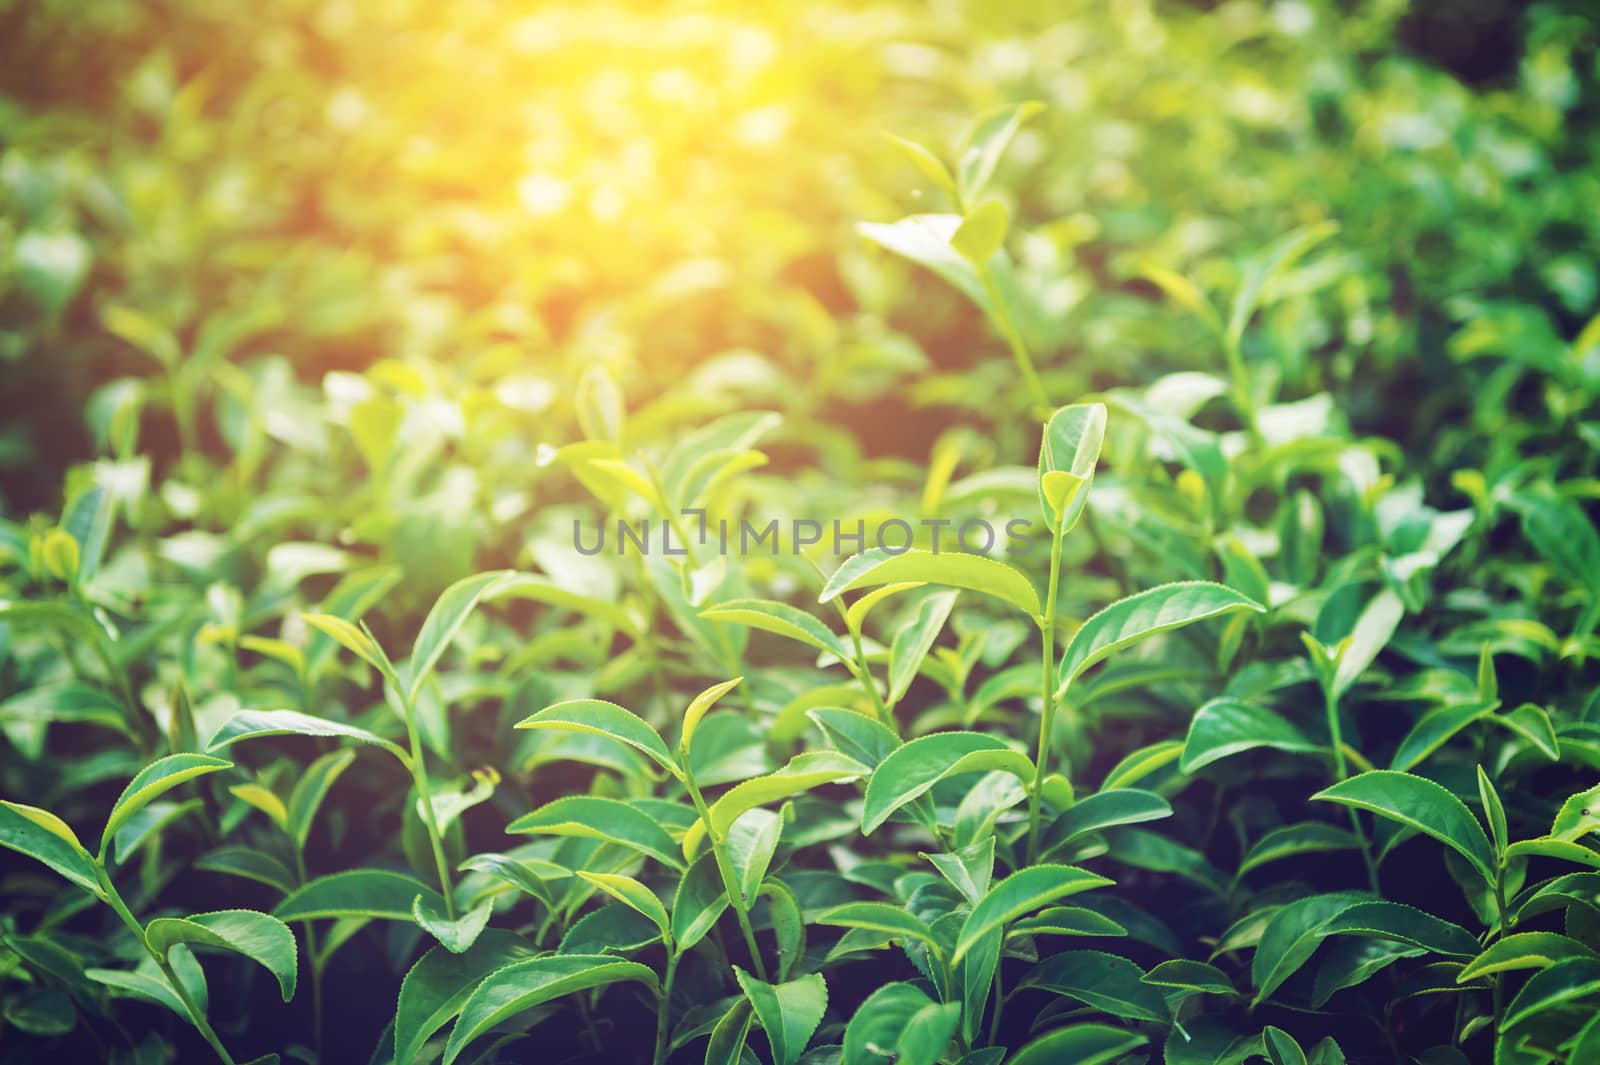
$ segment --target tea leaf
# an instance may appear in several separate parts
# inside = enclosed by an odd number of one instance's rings
[[[863,587],[917,581],[981,592],[1001,599],[1021,609],[1030,617],[1037,619],[1040,612],[1038,596],[1032,585],[1022,573],[1002,562],[980,555],[938,553],[915,549],[896,554],[881,548],[875,548],[846,560],[828,581],[819,599],[820,603],[827,603],[844,592]]]
[[[445,904],[437,892],[408,875],[377,869],[353,869],[314,879],[290,894],[273,910],[274,916],[284,921],[324,918],[362,917],[413,922],[413,901],[420,895],[442,912]]]
[[[1209,618],[1241,610],[1264,612],[1265,608],[1244,596],[1221,585],[1200,580],[1162,585],[1115,602],[1089,618],[1067,644],[1059,669],[1059,689],[1064,690],[1088,668],[1117,651],[1150,636]]]
[[[821,974],[813,974],[791,981],[774,985],[759,980],[735,966],[734,971],[736,979],[750,1001],[756,1017],[767,1034],[775,1065],[794,1065],[820,1023],[827,1004],[827,987]]]
[[[105,852],[111,840],[128,819],[155,798],[192,779],[232,767],[232,762],[200,754],[174,754],[158,760],[141,770],[126,787],[113,806],[102,834],[101,854]]]
[[[1033,766],[1031,760],[994,737],[972,732],[943,732],[913,740],[895,749],[873,770],[867,784],[862,812],[862,832],[871,833],[896,811],[923,795],[943,778],[964,773],[1004,770],[1025,781],[1031,781]]]
[[[284,1003],[290,1001],[295,992],[298,969],[296,943],[292,932],[280,919],[251,910],[226,910],[192,915],[184,918],[159,918],[146,925],[145,938],[149,948],[165,959],[174,945],[227,950],[249,957],[271,972],[278,981]]]
[[[1070,866],[1043,864],[1020,869],[989,889],[967,918],[961,930],[950,961],[957,962],[988,933],[1011,921],[1067,896],[1112,884],[1110,879]]]
[[[70,828],[56,816],[40,808],[8,801],[0,801],[0,845],[38,860],[71,882],[98,897],[103,896],[96,865]]]
[[[891,983],[878,988],[861,1003],[845,1029],[842,1054],[843,1065],[881,1065],[887,1055],[898,1065],[935,1065],[948,1046],[960,1020],[960,1008],[958,1003],[936,1003],[913,984]]]
[[[546,1002],[577,992],[625,981],[643,983],[653,992],[657,986],[655,974],[645,966],[604,955],[571,954],[542,957],[514,962],[495,970],[481,980],[463,1005],[446,1045],[443,1059],[444,1065],[454,1062],[470,1043],[506,1019]]]
[[[1461,801],[1441,786],[1425,778],[1387,770],[1376,770],[1359,775],[1315,794],[1311,797],[1371,811],[1428,835],[1456,850],[1489,882],[1493,882],[1493,851],[1481,825]]]

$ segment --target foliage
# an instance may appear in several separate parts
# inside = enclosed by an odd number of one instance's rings
[[[1517,63],[1473,85],[1408,47],[1420,17],[1393,4],[833,5],[668,12],[622,3],[509,16],[496,5],[103,3],[0,8],[0,406],[0,795],[0,1060],[507,1061],[1090,1063],[1591,1062],[1600,1057],[1600,635],[1600,365],[1594,24],[1553,4],[1505,17]],[[619,524],[654,530],[653,550],[623,548]],[[907,551],[853,529],[910,528]],[[781,541],[741,541],[778,518]],[[974,527],[1008,531],[971,551]]]

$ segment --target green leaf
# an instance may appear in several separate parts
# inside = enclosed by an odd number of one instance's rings
[[[1065,405],[1054,412],[1044,426],[1038,460],[1039,495],[1042,512],[1051,530],[1059,527],[1062,534],[1071,531],[1083,512],[1102,446],[1107,419],[1106,406],[1100,403]]]
[[[633,636],[638,636],[638,624],[625,606],[610,600],[582,594],[538,574],[526,573],[512,573],[493,589],[493,596],[496,601],[511,599],[527,599],[569,610],[600,620],[613,628]]]
[[[1023,123],[1044,110],[1044,104],[1037,101],[1027,101],[1019,104],[1003,106],[985,114],[975,124],[959,157],[958,184],[963,202],[972,202],[981,194],[992,177],[1001,157]]]
[[[887,701],[890,706],[897,704],[905,695],[933,644],[943,629],[959,593],[954,590],[931,595],[923,599],[912,622],[896,631],[891,647],[888,668],[889,690]]]
[[[1129,788],[1102,791],[1086,797],[1069,808],[1050,825],[1041,842],[1041,851],[1046,853],[1083,835],[1119,825],[1142,823],[1172,816],[1172,806],[1155,792]]]
[[[708,851],[691,864],[679,881],[671,912],[671,925],[672,937],[680,951],[688,951],[709,933],[729,903],[713,853]]]
[[[412,876],[384,870],[358,868],[314,879],[289,895],[273,911],[283,921],[323,918],[363,917],[413,922],[413,900],[421,894],[443,911],[443,897]]]
[[[692,859],[709,828],[715,843],[725,840],[734,823],[746,812],[754,808],[807,792],[825,784],[849,781],[866,775],[869,769],[848,756],[836,751],[821,750],[797,755],[775,772],[741,782],[722,795],[709,808],[709,827],[702,819],[690,826],[682,839],[682,853]]]
[[[1573,795],[1565,800],[1553,821],[1549,836],[1559,839],[1574,842],[1593,832],[1600,831],[1600,783],[1591,788]]]
[[[0,845],[38,860],[71,882],[98,897],[105,898],[95,863],[68,826],[52,813],[36,807],[0,800]]]
[[[936,1003],[914,984],[896,982],[879,987],[860,1005],[846,1027],[843,1039],[842,1065],[935,1065],[947,1048],[961,1019],[959,1003]]]
[[[216,751],[243,740],[289,734],[342,738],[379,747],[393,755],[409,768],[410,760],[405,750],[395,743],[359,727],[320,718],[292,710],[248,711],[233,714],[211,737],[207,744],[207,750]]]
[[[605,736],[638,750],[674,776],[681,779],[682,771],[656,730],[636,715],[615,703],[596,699],[575,699],[554,704],[520,721],[515,727],[522,729],[551,729]]]
[[[251,807],[267,815],[274,825],[284,832],[288,832],[288,813],[287,809],[277,794],[263,785],[251,781],[244,784],[229,786],[229,793]]]
[[[618,874],[594,873],[578,870],[577,876],[649,919],[659,928],[664,942],[671,944],[672,937],[669,917],[666,909],[654,892],[637,880],[627,876]]]
[[[416,639],[409,664],[408,700],[414,703],[422,686],[449,644],[480,600],[495,589],[501,582],[513,575],[511,571],[492,571],[468,577],[454,583],[443,592],[430,610]]]
[[[931,862],[944,878],[954,886],[970,904],[976,904],[989,888],[994,867],[995,841],[992,834],[948,853],[924,854],[919,855]]]
[[[1072,1025],[1054,1030],[1029,1042],[1008,1059],[1009,1065],[1108,1065],[1147,1044],[1148,1036],[1105,1025],[1092,1023]]]
[[[1329,238],[1338,231],[1338,225],[1330,220],[1305,225],[1289,232],[1268,247],[1246,272],[1245,279],[1236,292],[1231,305],[1226,334],[1229,345],[1237,347],[1268,283],[1285,270],[1313,247]]]
[[[454,954],[439,946],[429,950],[411,967],[401,985],[394,1021],[395,1065],[410,1065],[428,1038],[457,1015],[480,981],[493,971],[528,955],[532,950],[522,939],[507,931],[488,929],[466,953]]]
[[[968,211],[950,239],[952,247],[961,255],[979,269],[984,268],[992,256],[1001,249],[1010,223],[1009,213],[1000,199],[989,198]]]
[[[1323,927],[1328,921],[1354,906],[1371,900],[1367,897],[1351,893],[1330,893],[1301,898],[1284,905],[1272,914],[1261,931],[1252,963],[1251,978],[1258,990],[1251,1005],[1259,1005],[1307,962],[1325,937]]]
[[[1524,703],[1508,713],[1500,714],[1493,718],[1495,723],[1524,738],[1550,761],[1558,761],[1560,757],[1560,744],[1554,727],[1545,709],[1532,703]]]
[[[1319,931],[1325,936],[1345,934],[1375,937],[1398,942],[1450,957],[1470,958],[1478,949],[1477,939],[1460,926],[1408,905],[1385,900],[1361,902],[1343,910],[1324,923]]]
[[[1399,771],[1410,770],[1440,748],[1453,736],[1464,728],[1494,712],[1497,704],[1473,702],[1450,704],[1432,709],[1422,716],[1399,743],[1389,768]]]
[[[1075,867],[1050,864],[1042,864],[1019,870],[992,887],[972,910],[961,930],[951,961],[956,963],[985,935],[1009,922],[1067,896],[1112,884],[1110,879]]]
[[[1264,864],[1304,854],[1358,849],[1360,840],[1348,830],[1322,822],[1303,822],[1274,829],[1263,835],[1241,858],[1238,869],[1240,876]]]
[[[209,948],[226,950],[244,955],[266,968],[277,979],[284,1003],[292,1000],[297,982],[297,950],[294,935],[283,921],[264,913],[240,909],[197,914],[182,918],[159,918],[150,922],[145,928],[145,940],[150,949],[165,959],[174,945],[181,943],[193,948]]]
[[[1512,842],[1506,849],[1506,860],[1536,856],[1554,858],[1593,867],[1600,868],[1600,853],[1574,842],[1547,837]]]
[[[295,784],[288,805],[288,831],[301,849],[306,845],[318,811],[332,785],[354,761],[356,754],[354,750],[346,748],[327,753],[313,761],[303,772]]]
[[[1297,1042],[1289,1033],[1272,1026],[1267,1026],[1262,1033],[1264,1045],[1271,1065],[1307,1065],[1307,1057]]]
[[[861,596],[846,609],[846,625],[852,632],[860,633],[867,617],[873,608],[891,596],[925,586],[927,582],[917,581],[910,581],[882,586]]]
[[[1237,993],[1232,981],[1226,974],[1212,965],[1187,959],[1175,959],[1158,964],[1143,976],[1143,981],[1157,987],[1231,996]]]
[[[1163,997],[1155,987],[1143,980],[1144,972],[1128,959],[1101,951],[1073,950],[1054,954],[1030,971],[1019,986],[1043,988],[1078,1000],[1096,1009],[1127,1019],[1165,1023],[1170,1016]]]
[[[745,898],[754,898],[759,892],[776,850],[784,824],[784,815],[771,811],[757,808],[746,811],[730,827],[725,845],[728,862],[736,874],[736,882]]]
[[[812,918],[815,923],[830,926],[867,929],[879,932],[898,939],[914,939],[926,944],[936,956],[943,957],[943,951],[938,941],[924,922],[900,906],[882,902],[858,901],[831,908]]]
[[[1502,972],[1533,968],[1541,969],[1560,961],[1576,958],[1596,958],[1596,952],[1581,942],[1564,935],[1548,932],[1528,932],[1510,934],[1496,941],[1466,964],[1457,975],[1457,984]]]
[[[784,636],[845,661],[851,660],[850,651],[843,641],[815,617],[791,605],[773,600],[743,598],[728,601],[700,612],[699,616],[705,620],[739,624]]]
[[[856,226],[861,235],[888,250],[930,270],[964,294],[987,313],[993,314],[994,308],[975,267],[953,247],[949,241],[962,222],[961,215],[945,213],[912,215],[890,224],[863,222]]]
[[[980,592],[999,598],[1019,608],[1036,621],[1041,616],[1038,595],[1030,581],[1018,570],[1000,561],[981,555],[941,552],[913,549],[896,554],[881,548],[874,548],[845,560],[827,582],[819,599],[820,603],[827,603],[844,592],[871,586],[917,581]]]
[[[815,707],[806,712],[838,750],[870,768],[874,768],[902,743],[899,737],[877,718],[857,711],[838,707]]]
[[[1208,702],[1196,712],[1186,737],[1180,767],[1187,774],[1220,760],[1252,749],[1269,748],[1292,753],[1313,754],[1322,752],[1325,748],[1311,739],[1301,729],[1271,710],[1242,700],[1223,697]]]
[[[739,985],[751,1003],[756,1017],[767,1035],[775,1065],[794,1065],[820,1023],[827,1006],[828,995],[823,976],[819,973],[775,985],[761,981],[735,966],[734,973]]]
[[[597,839],[630,847],[659,861],[671,868],[680,869],[684,866],[673,839],[658,822],[635,806],[620,800],[590,796],[569,796],[551,802],[514,820],[505,827],[508,834],[535,833]]]
[[[1090,617],[1074,635],[1065,649],[1059,671],[1059,692],[1064,692],[1072,682],[1088,668],[1115,652],[1149,636],[1202,620],[1239,610],[1264,612],[1265,608],[1246,597],[1222,585],[1203,581],[1188,581],[1161,585],[1115,602]]]
[[[1350,634],[1340,642],[1332,683],[1334,699],[1341,697],[1371,665],[1393,636],[1404,613],[1404,603],[1392,589],[1385,588],[1370,601],[1356,620]]]
[[[1388,770],[1374,770],[1351,778],[1315,794],[1312,798],[1367,810],[1430,836],[1459,852],[1490,884],[1494,883],[1494,854],[1482,826],[1463,803],[1444,787],[1424,778]]]
[[[899,149],[934,186],[944,192],[954,201],[959,201],[959,193],[953,177],[943,162],[932,152],[920,144],[902,138],[890,133],[884,133],[885,137]]]
[[[1512,1028],[1541,1014],[1600,992],[1600,960],[1580,957],[1558,962],[1536,973],[1525,983],[1506,1009],[1502,1030]]]
[[[296,878],[291,870],[278,859],[267,853],[243,846],[224,846],[202,856],[194,862],[197,869],[246,878],[268,885],[286,896],[294,891]]]
[[[1503,804],[1495,787],[1481,765],[1477,765],[1476,770],[1480,802],[1483,807],[1490,830],[1491,843],[1496,854],[1503,854],[1508,844],[1508,829],[1506,816]]]
[[[946,777],[972,772],[1007,771],[1025,782],[1031,781],[1033,766],[1031,760],[995,737],[973,732],[952,731],[937,733],[913,740],[892,751],[873,771],[866,787],[862,815],[862,832],[870,834],[900,808],[917,799]]]
[[[742,682],[743,677],[736,677],[730,680],[709,687],[694,698],[686,709],[683,720],[679,747],[681,756],[686,759],[691,746],[692,736],[702,718],[719,699]]]
[[[1049,907],[1032,917],[1022,918],[1011,924],[1008,935],[1012,937],[1026,935],[1051,935],[1109,937],[1123,937],[1129,934],[1128,929],[1112,919],[1085,907]]]
[[[493,911],[493,898],[486,898],[475,906],[451,918],[444,907],[442,897],[419,894],[412,901],[412,916],[416,923],[431,935],[450,952],[460,954],[469,949],[485,929]]]
[[[745,1049],[749,1030],[754,1020],[754,1014],[749,998],[740,996],[735,1003],[718,1021],[711,1031],[704,1061],[706,1065],[739,1065],[748,1060]]]
[[[448,1039],[443,1059],[444,1065],[451,1065],[472,1042],[501,1023],[540,1004],[577,992],[625,981],[644,983],[653,993],[658,989],[655,974],[645,966],[606,955],[571,954],[546,956],[512,963],[496,970],[482,980],[467,999]]]
[[[386,678],[393,679],[395,675],[392,664],[381,647],[369,633],[346,619],[329,614],[310,612],[302,614],[303,619],[314,628],[354,653]]]
[[[232,767],[232,762],[200,754],[179,753],[161,758],[142,769],[125,788],[111,810],[102,836],[101,853],[105,852],[116,833],[130,818],[149,802],[173,788],[197,777]]]

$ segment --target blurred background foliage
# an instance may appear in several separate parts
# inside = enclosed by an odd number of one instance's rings
[[[940,429],[1005,409],[1011,374],[973,307],[860,240],[852,222],[943,207],[882,131],[948,150],[973,114],[1009,100],[1048,104],[1010,153],[998,183],[1031,230],[1017,248],[1029,300],[1028,332],[1056,397],[1217,362],[1212,345],[1139,274],[1151,262],[1226,292],[1246,255],[1297,224],[1335,219],[1338,247],[1251,340],[1293,391],[1337,390],[1355,422],[1425,450],[1452,448],[1448,425],[1469,396],[1450,373],[1450,347],[1561,346],[1595,309],[1596,27],[1575,6],[1259,3],[1187,4],[553,5],[275,0],[253,5],[35,0],[8,4],[0,23],[0,370],[4,375],[4,508],[13,516],[58,505],[63,469],[97,454],[151,456],[158,476],[196,485],[227,469],[240,495],[200,525],[223,528],[267,480],[304,461],[330,486],[364,475],[381,441],[342,430],[361,411],[426,408],[433,432],[403,434],[410,447],[441,450],[429,483],[482,502],[528,488],[536,444],[561,441],[577,374],[600,361],[626,383],[629,405],[657,404],[656,427],[743,404],[785,407],[795,446],[818,454],[833,477],[857,475],[856,453],[922,459]]]

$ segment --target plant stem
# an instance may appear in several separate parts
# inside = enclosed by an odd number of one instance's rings
[[[752,961],[756,976],[763,981],[767,980],[764,963],[749,918],[749,911],[735,874],[713,827],[709,810],[694,780],[689,767],[685,765],[685,784],[694,805],[706,830],[707,842],[710,847],[731,907],[734,911]]]
[[[1261,436],[1254,401],[1250,391],[1248,370],[1245,365],[1239,341],[1230,335],[1225,334],[1222,339],[1231,377],[1233,402],[1244,420],[1252,440],[1259,443]]]
[[[1325,714],[1333,752],[1335,783],[1343,782],[1348,776],[1348,767],[1342,741],[1342,727],[1339,719],[1337,698],[1330,687],[1324,686]],[[1370,843],[1354,807],[1346,807],[1353,830],[1359,841],[1370,890],[1375,895],[1382,897],[1377,865],[1372,855]]]
[[[149,945],[143,926],[128,908],[113,884],[104,866],[97,863],[96,870],[107,902],[156,963],[182,1004],[197,1029],[225,1065],[235,1065],[235,1061],[209,1023],[203,1011],[199,1009],[167,959]]]
[[[977,272],[991,307],[990,317],[1006,341],[1019,371],[1023,377],[1041,413],[1048,411],[1050,405],[1048,396],[1039,377],[1029,354],[990,271],[986,267],[978,266]]]
[[[1505,884],[1505,860],[1503,854],[1496,854],[1495,895],[1498,918],[1495,940],[1498,941],[1507,935],[1509,918]],[[1494,1025],[1497,1038],[1502,1025],[1504,1013],[1504,999],[1503,974],[1497,973],[1494,977],[1493,987]]]
[[[871,696],[876,711],[881,721],[898,736],[899,729],[891,711],[882,698],[877,688],[868,664],[860,634],[854,627],[849,627],[856,661],[852,671]]]
[[[402,695],[404,700],[405,718],[411,754],[411,772],[422,810],[423,823],[428,835],[445,904],[448,919],[454,921],[457,917],[452,884],[428,781],[424,755],[410,700]]]
[[[1033,782],[1029,790],[1028,862],[1032,864],[1038,860],[1042,784],[1046,776],[1055,712],[1055,663],[1054,642],[1063,532],[1058,521],[1052,543],[1049,582],[1047,590],[1045,612],[1041,621],[1042,639],[1041,669],[1042,673],[1041,696],[1042,701],[1038,748]]]
[[[658,1001],[656,1041],[652,1061],[654,1065],[665,1065],[668,1042],[670,1001],[676,971],[680,956],[676,950],[669,947],[665,972]]]
[[[313,1048],[318,1065],[323,1062],[323,1007],[322,964],[319,953],[314,921],[307,919],[301,925],[306,941],[306,952],[311,982],[312,1004]],[[303,849],[296,840],[295,849],[296,866],[300,884],[304,886],[309,880]]]

